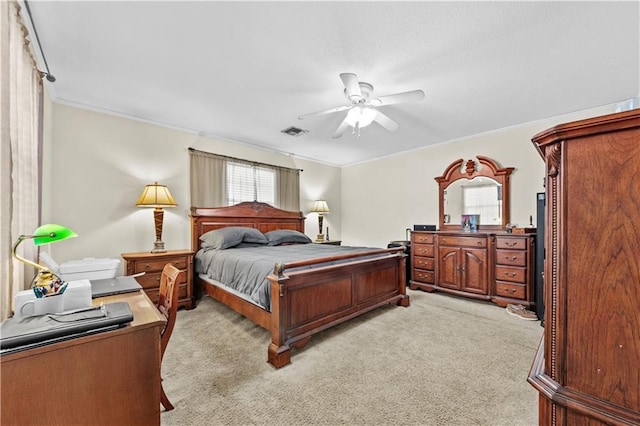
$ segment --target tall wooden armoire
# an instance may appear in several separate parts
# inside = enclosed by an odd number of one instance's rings
[[[539,392],[539,425],[640,425],[640,110],[633,110],[556,126],[533,137],[533,141],[546,163],[546,196],[544,281],[545,325],[543,338],[528,380]]]

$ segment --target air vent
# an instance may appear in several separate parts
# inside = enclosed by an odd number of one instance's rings
[[[280,131],[287,134],[291,136],[300,136],[298,135],[304,134],[308,132],[308,130],[302,129],[292,126]]]

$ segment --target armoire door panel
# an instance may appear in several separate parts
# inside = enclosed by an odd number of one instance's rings
[[[546,180],[545,191],[544,280],[545,316],[544,335],[528,380],[540,393],[539,425],[566,426],[640,425],[640,151],[640,110],[637,109],[559,125],[535,135],[533,141],[545,164]]]

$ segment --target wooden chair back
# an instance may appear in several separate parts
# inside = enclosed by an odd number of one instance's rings
[[[161,276],[157,306],[159,311],[164,315],[167,321],[161,335],[161,353],[163,356],[174,327],[176,318],[178,305],[179,283],[185,272],[178,269],[174,266],[170,264],[166,264],[163,269]]]
[[[179,283],[183,280],[183,276],[185,272],[178,269],[174,266],[170,264],[166,264],[163,269],[161,276],[157,306],[159,311],[165,316],[166,320],[165,326],[161,333],[161,361],[163,357],[174,327],[177,314],[179,293]],[[167,411],[172,410],[174,407],[169,400],[161,383],[161,403]]]

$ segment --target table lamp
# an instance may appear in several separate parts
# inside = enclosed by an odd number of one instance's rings
[[[63,293],[67,285],[48,268],[26,259],[17,254],[17,247],[26,239],[33,239],[34,245],[38,246],[78,236],[75,232],[70,229],[60,225],[54,224],[47,224],[41,226],[35,230],[33,235],[20,235],[13,247],[13,256],[18,260],[35,268],[39,271],[33,282],[33,287],[36,297],[39,298],[50,295]]]
[[[316,200],[313,205],[311,212],[314,213],[318,213],[319,231],[316,241],[319,242],[324,241],[323,226],[323,214],[331,213],[325,200]]]
[[[154,216],[156,239],[151,253],[162,253],[166,252],[162,239],[163,217],[164,213],[162,208],[169,207],[178,207],[176,202],[165,185],[161,185],[156,182],[154,184],[150,184],[145,187],[142,194],[139,198],[136,204],[137,207],[154,207]]]

